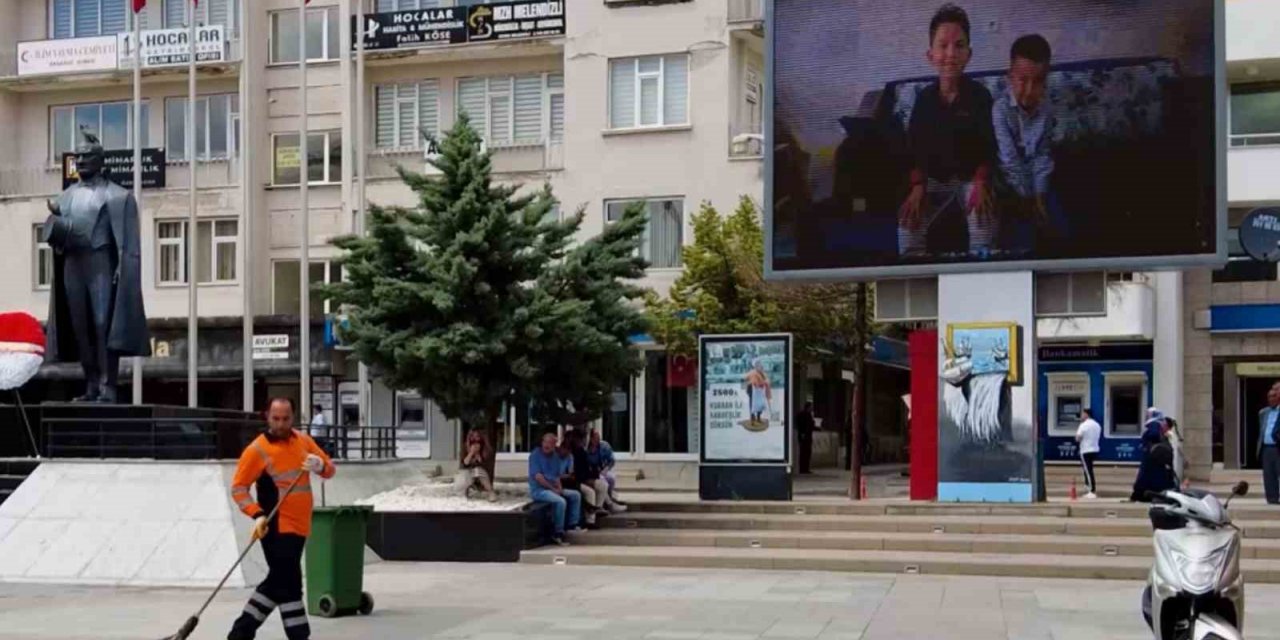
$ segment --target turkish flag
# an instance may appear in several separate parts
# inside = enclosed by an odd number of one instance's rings
[[[146,0],[133,0],[132,7],[134,13],[138,13],[144,9],[146,4]]]
[[[697,359],[692,356],[679,354],[667,356],[667,386],[671,388],[687,388],[695,385],[697,378]]]

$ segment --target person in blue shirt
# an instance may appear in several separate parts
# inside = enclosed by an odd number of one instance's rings
[[[1010,192],[1014,211],[1019,213],[1011,228],[1011,250],[1020,253],[1030,253],[1037,237],[1066,236],[1065,218],[1051,190],[1051,179],[1055,167],[1051,147],[1055,123],[1052,105],[1047,99],[1047,82],[1050,69],[1051,49],[1047,39],[1037,34],[1019,37],[1012,46],[1007,80],[1008,88],[994,103],[992,114],[1003,191]]]
[[[568,545],[565,537],[566,527],[578,531],[577,524],[581,516],[582,497],[578,491],[564,487],[561,480],[566,470],[566,462],[557,447],[557,436],[553,433],[547,433],[543,437],[539,448],[530,453],[528,468],[528,477],[530,496],[534,501],[551,504],[554,510],[553,523],[553,542],[562,546]]]
[[[1257,453],[1263,468],[1263,477],[1266,500],[1270,504],[1280,504],[1280,446],[1280,387],[1280,382],[1276,382],[1270,389],[1267,395],[1268,406],[1259,412],[1259,436]]]

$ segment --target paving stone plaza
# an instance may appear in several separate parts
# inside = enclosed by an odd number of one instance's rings
[[[1149,637],[1136,606],[1141,583],[970,577],[554,566],[381,563],[367,567],[366,587],[378,601],[373,616],[326,620],[312,617],[315,640],[428,638],[446,640],[931,640],[1136,640]],[[203,591],[126,589],[0,584],[0,639],[157,639],[173,633],[204,597]],[[1280,601],[1280,587],[1251,584],[1246,632],[1250,639],[1280,639],[1280,613],[1266,604]],[[220,595],[192,637],[197,640],[222,639],[248,592],[235,590]],[[275,617],[268,620],[258,638],[276,640],[285,637]]]

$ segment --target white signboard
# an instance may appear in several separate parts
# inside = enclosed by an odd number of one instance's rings
[[[254,350],[252,356],[252,360],[286,360],[289,358],[289,354],[284,351],[262,351]]]
[[[789,335],[761,335],[757,336],[704,336],[700,341],[701,420],[703,427],[702,452],[704,461],[750,464],[786,464],[789,460],[789,437],[791,366],[791,339]]]
[[[19,76],[74,73],[100,71],[111,71],[117,69],[117,40],[115,36],[51,40],[19,43],[17,51]]]
[[[254,335],[252,341],[252,350],[288,349],[289,344],[289,336],[286,334],[272,334],[270,335]]]
[[[184,28],[149,30],[141,32],[141,43],[142,63],[144,68],[180,66],[189,64],[189,30]],[[197,26],[196,39],[196,63],[221,62],[226,59],[226,39],[223,25]],[[131,32],[117,34],[119,58],[118,66],[123,69],[131,69],[134,63],[133,36]]]

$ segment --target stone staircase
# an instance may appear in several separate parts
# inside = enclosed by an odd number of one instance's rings
[[[39,461],[32,459],[0,459],[0,504],[2,504],[39,465]]]
[[[606,518],[600,530],[572,536],[570,548],[544,548],[523,553],[522,562],[538,564],[616,565],[834,571],[1143,580],[1150,567],[1153,543],[1145,505],[1106,500],[1017,505],[936,504],[891,500],[858,501],[813,499],[787,503],[731,502],[705,503],[684,499],[635,496],[630,512]],[[1238,501],[1231,513],[1245,534],[1243,568],[1250,583],[1280,583],[1280,510],[1252,498]]]

